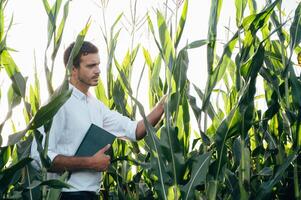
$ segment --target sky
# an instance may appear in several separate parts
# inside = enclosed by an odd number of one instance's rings
[[[8,0],[7,8],[5,10],[5,24],[8,24],[12,16],[14,22],[8,34],[7,42],[8,46],[16,50],[12,55],[22,74],[29,77],[28,83],[32,83],[34,64],[35,66],[34,53],[36,58],[36,64],[39,77],[44,77],[44,56],[47,40],[47,16],[43,6],[42,0]],[[63,51],[70,43],[74,41],[77,35],[85,25],[90,16],[92,23],[85,39],[92,42],[100,49],[101,67],[101,72],[105,71],[106,57],[104,41],[101,34],[101,27],[104,27],[102,12],[100,5],[101,0],[72,0],[70,3],[69,14],[66,25],[61,46],[55,64],[54,78],[53,82],[55,87],[59,85],[64,75],[64,68],[62,60]],[[190,0],[189,3],[187,19],[181,42],[179,46],[182,47],[187,43],[202,39],[206,39],[209,19],[210,4],[210,0]],[[125,17],[122,18],[121,33],[119,38],[115,55],[117,60],[121,61],[125,55],[126,51],[131,46],[130,33],[126,30],[131,28],[126,19],[130,19],[130,0],[110,0],[105,14],[107,27],[110,27],[118,15],[123,12]],[[189,50],[189,56],[190,64],[188,70],[188,79],[202,89],[205,87],[207,70],[206,57],[206,46],[193,50]],[[236,31],[235,18],[234,0],[224,0],[218,26],[217,45],[217,51],[221,54],[222,47],[231,35],[225,27],[229,27],[232,32]],[[164,10],[163,0],[137,0],[137,14],[138,18],[142,18],[148,10],[149,13],[155,25],[154,9]],[[143,47],[150,49],[153,58],[158,54],[152,37],[147,28],[147,23],[135,34],[134,44],[141,43]],[[283,4],[286,13],[292,16],[297,4],[297,0],[286,0]],[[140,87],[138,99],[142,102],[147,102],[147,89],[148,87],[147,82]],[[140,73],[144,62],[142,51],[138,55],[133,70]],[[20,112],[17,107],[13,118],[17,128],[21,128],[25,126],[24,122],[17,119]],[[42,103],[49,97],[46,91],[45,78],[41,78]],[[5,89],[7,79],[0,73],[0,83],[2,90],[2,94],[6,94]],[[5,100],[1,97],[0,106],[0,110],[5,111]],[[172,0],[168,0],[168,4],[171,10],[175,10]],[[105,81],[105,75],[103,72],[100,77]],[[148,103],[145,103],[146,112],[148,109]],[[134,78],[133,85],[139,80]],[[145,73],[143,79],[147,79],[147,74]],[[2,121],[4,116],[0,116],[0,122]],[[55,1],[48,1],[52,4]],[[7,123],[7,128],[11,125]]]

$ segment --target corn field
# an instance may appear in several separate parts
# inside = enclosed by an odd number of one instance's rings
[[[207,37],[188,42],[184,45],[180,43],[189,11],[190,0],[161,1],[163,8],[152,9],[141,19],[136,19],[135,11],[138,0],[130,0],[133,6],[132,15],[131,39],[134,41],[135,33],[143,25],[148,28],[155,51],[148,49],[144,43],[132,42],[124,53],[124,58],[120,59],[115,56],[115,51],[120,43],[119,36],[121,29],[117,29],[125,15],[120,13],[112,24],[104,24],[99,34],[105,45],[103,49],[108,59],[102,62],[105,75],[94,89],[95,96],[111,109],[116,110],[132,119],[143,118],[147,129],[147,135],[142,141],[134,142],[119,140],[115,141],[112,147],[113,156],[109,170],[104,172],[100,185],[101,199],[228,199],[301,199],[301,157],[300,153],[301,139],[301,79],[298,69],[301,64],[301,3],[296,3],[296,7],[289,15],[282,10],[287,1],[277,0],[266,0],[263,7],[257,6],[259,0],[235,0],[231,1],[213,0],[202,3],[210,10],[208,25]],[[66,182],[68,172],[62,174],[60,179],[48,180],[46,175],[51,163],[47,153],[49,133],[45,135],[46,143],[42,142],[43,137],[37,128],[44,125],[46,133],[50,130],[52,118],[72,93],[68,89],[69,70],[72,64],[68,62],[64,77],[59,88],[54,88],[55,64],[62,41],[66,24],[72,20],[68,15],[71,0],[39,1],[48,17],[47,36],[47,43],[44,56],[44,77],[32,73],[33,83],[29,82],[17,65],[11,53],[15,51],[6,40],[13,28],[13,17],[8,20],[6,7],[10,0],[0,0],[0,76],[9,77],[7,93],[3,93],[5,84],[1,84],[0,99],[7,99],[8,113],[1,112],[3,119],[0,123],[0,199],[58,199],[62,187],[73,187]],[[198,85],[190,81],[187,71],[190,66],[189,57],[191,49],[203,49],[207,52],[207,76],[200,74],[200,78],[206,77],[206,85]],[[228,29],[229,39],[223,45],[223,51],[217,54],[217,46],[221,44],[217,37],[220,15],[224,3],[235,4],[235,28]],[[168,98],[164,106],[165,116],[156,127],[152,127],[146,120],[145,110],[152,108],[166,94]],[[30,149],[31,143],[35,138],[42,163],[42,170],[36,170],[31,164]],[[78,34],[72,56],[76,55],[89,30],[92,21],[87,19],[87,23]],[[26,123],[25,130],[17,130],[11,117],[17,106],[21,106],[23,111],[20,115]],[[46,80],[50,100],[46,104],[42,104],[40,86],[42,78]],[[140,103],[138,91],[142,84],[148,84],[148,103]],[[7,142],[3,143],[3,126],[8,123],[13,127]],[[105,17],[105,9],[111,1],[101,0],[99,11]],[[137,63],[137,57],[143,54],[144,63]],[[133,77],[139,77],[137,85],[132,84]],[[167,14],[172,4],[175,8],[174,12]],[[138,64],[142,67],[134,72],[133,66]],[[142,80],[144,73],[149,79]],[[38,66],[33,66],[35,73]]]

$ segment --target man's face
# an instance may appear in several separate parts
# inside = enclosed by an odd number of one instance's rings
[[[89,87],[90,86],[95,86],[98,84],[98,80],[100,71],[99,67],[100,61],[98,53],[91,53],[93,54],[89,54],[81,56],[80,63],[80,67],[78,68],[74,68],[74,72],[76,73],[77,81],[78,79],[79,83]]]

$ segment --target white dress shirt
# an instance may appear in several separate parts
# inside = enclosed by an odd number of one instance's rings
[[[58,154],[66,156],[73,156],[80,144],[91,123],[103,128],[118,137],[125,137],[131,140],[136,140],[136,135],[135,133],[137,125],[137,121],[132,121],[128,118],[115,111],[112,111],[101,102],[92,96],[90,95],[86,95],[70,84],[70,89],[73,89],[71,96],[59,110],[54,117],[50,132],[49,139],[48,155],[52,161]],[[74,187],[68,189],[64,188],[63,191],[92,191],[99,192],[100,185],[101,173],[89,170],[84,170],[86,171],[74,172],[73,171],[68,183]],[[36,163],[32,163],[36,166],[40,164],[40,159],[38,154],[36,141],[34,139],[31,149],[31,156]],[[48,173],[48,179],[55,179],[60,176],[56,173]],[[43,126],[38,130],[45,135]]]

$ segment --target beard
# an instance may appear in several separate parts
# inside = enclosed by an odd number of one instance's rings
[[[85,85],[90,86],[96,86],[98,83],[98,77],[97,77],[97,81],[95,82],[92,80],[96,79],[96,77],[93,77],[90,79],[83,77],[79,76],[78,79],[78,81]]]

